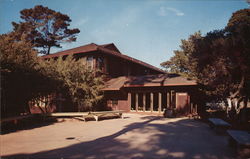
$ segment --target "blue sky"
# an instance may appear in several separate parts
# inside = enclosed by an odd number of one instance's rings
[[[233,12],[245,8],[249,7],[245,0],[158,0],[0,0],[0,34],[10,32],[12,29],[11,21],[20,22],[20,16],[19,11],[26,8],[32,8],[36,5],[43,5],[60,12],[69,15],[72,20],[71,28],[77,27],[81,31],[76,42],[65,44],[59,49],[52,49],[52,52],[63,50],[91,43],[103,44],[108,43],[114,43],[122,53],[146,62],[155,66],[160,67],[160,63],[167,60],[173,55],[173,51],[179,48],[181,39],[187,39],[189,35],[200,30],[203,34],[216,29],[221,29],[225,27]]]

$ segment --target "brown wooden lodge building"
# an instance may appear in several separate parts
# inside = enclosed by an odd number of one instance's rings
[[[105,106],[113,110],[123,110],[128,112],[132,111],[141,112],[161,112],[165,109],[174,109],[182,115],[186,115],[197,111],[197,104],[195,98],[195,92],[197,85],[195,81],[182,77],[177,74],[169,74],[163,71],[162,70],[144,62],[128,56],[121,53],[113,43],[102,45],[92,43],[90,44],[67,50],[44,56],[41,56],[45,59],[71,55],[78,58],[83,58],[86,64],[89,69],[100,69],[106,76],[104,92],[104,102]]]

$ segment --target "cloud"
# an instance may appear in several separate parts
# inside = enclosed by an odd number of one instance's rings
[[[183,16],[184,14],[184,13],[177,9],[173,8],[165,8],[168,10],[173,12],[178,16]]]
[[[166,16],[167,15],[167,11],[165,7],[160,7],[160,10],[157,12],[159,16]]]
[[[172,12],[173,13],[177,16],[184,16],[184,13],[177,9],[176,8],[166,7],[161,6],[157,13],[159,16],[166,16],[170,13]]]

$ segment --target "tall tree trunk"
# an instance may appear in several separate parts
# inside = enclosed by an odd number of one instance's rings
[[[48,49],[46,54],[49,55],[50,53],[51,46],[48,46]]]
[[[245,81],[245,77],[246,76],[242,75],[240,83],[236,91],[234,92],[230,92],[230,98],[232,99],[236,98],[236,96],[240,94],[240,93],[244,87]]]
[[[36,101],[38,107],[42,113],[43,115],[45,113],[43,109],[42,108],[39,103],[41,103],[38,101],[40,100]]]
[[[241,77],[241,80],[237,89],[235,92],[230,92],[230,94],[228,98],[227,99],[228,104],[227,111],[227,116],[229,116],[229,111],[230,109],[231,118],[233,115],[233,118],[239,114],[240,112],[241,107],[240,102],[242,101],[243,97],[241,94],[243,88],[244,88],[245,81],[245,77],[243,74]]]
[[[48,113],[48,109],[49,103],[48,96],[45,96],[44,99],[45,108],[45,112]]]
[[[229,111],[231,110],[232,106],[232,101],[228,96],[227,101],[228,105],[226,109],[226,114],[229,119]]]

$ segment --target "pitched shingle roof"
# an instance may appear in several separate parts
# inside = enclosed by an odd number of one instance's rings
[[[102,90],[118,90],[123,87],[128,87],[126,88],[133,87],[150,87],[169,86],[188,86],[197,85],[196,81],[188,79],[177,74],[155,74],[157,75],[152,75],[136,76],[126,77],[124,76],[116,78],[110,79],[110,80],[106,82],[106,87]]]
[[[104,91],[107,90],[120,90],[120,88],[124,86],[124,84],[128,81],[128,77],[124,76],[120,76],[122,77],[113,78],[109,80],[105,83],[105,88],[103,89]]]
[[[89,44],[82,46],[66,50],[62,51],[52,54],[42,56],[42,58],[50,58],[63,56],[67,55],[71,55],[80,53],[84,53],[89,52],[96,51],[98,47],[99,46],[93,43],[92,43],[90,44]]]
[[[113,43],[101,45],[97,45],[97,44],[92,43],[90,44],[89,44],[71,49],[65,50],[66,51],[61,51],[56,53],[42,56],[42,58],[48,59],[46,58],[51,58],[68,55],[79,54],[91,52],[96,51],[101,51],[101,52],[109,55],[114,56],[127,60],[131,62],[136,63],[145,67],[147,67],[154,70],[159,72],[160,73],[165,73],[164,71],[156,67],[144,62],[131,57],[126,55],[122,54]]]
[[[188,79],[177,74],[158,74],[154,75],[150,75],[138,76],[130,77],[128,81],[125,83],[124,87],[129,87],[150,86],[148,87],[155,86],[178,86],[193,85],[197,85],[196,81],[189,79]]]

